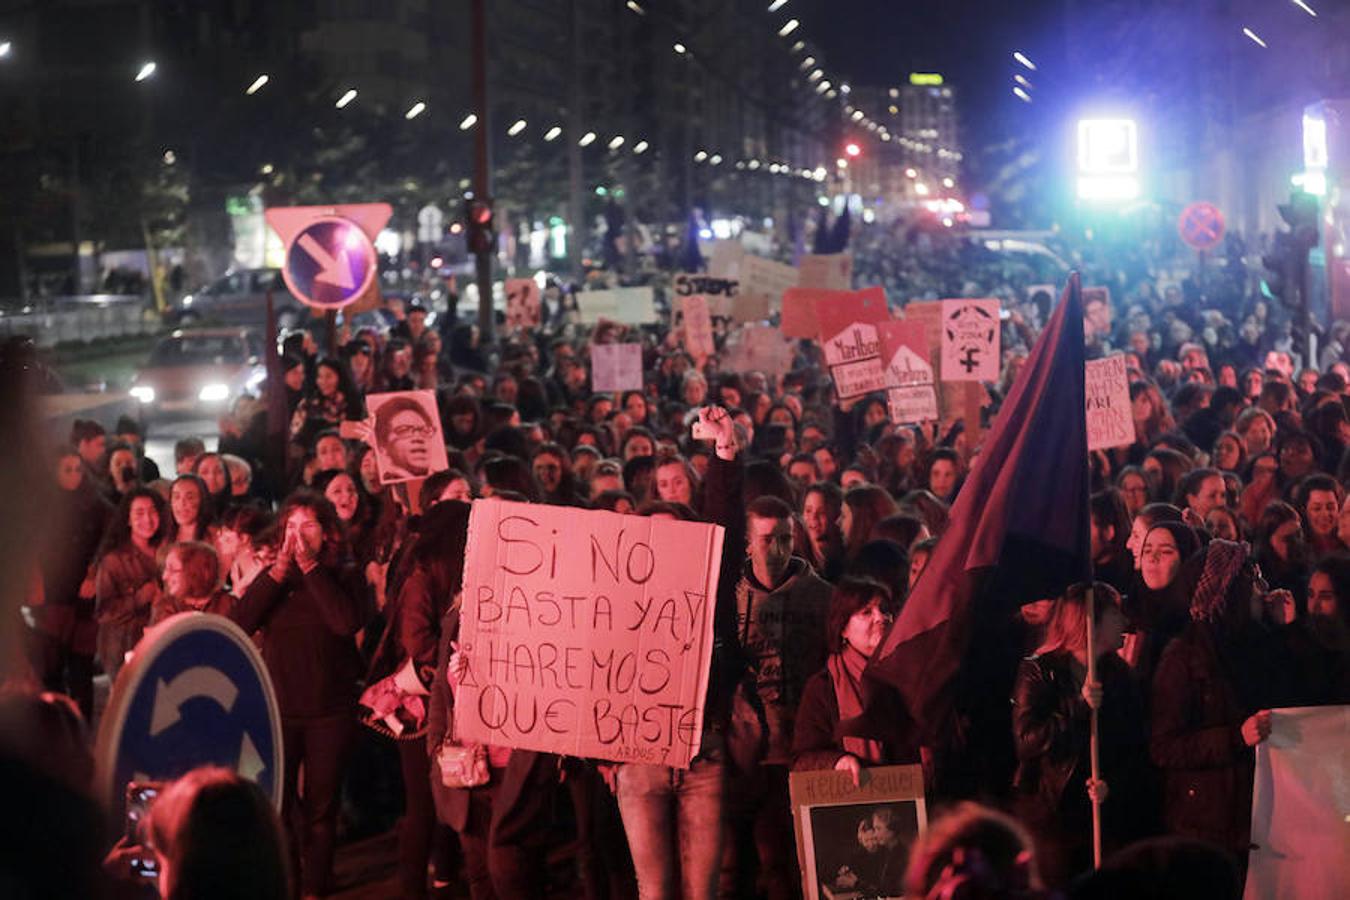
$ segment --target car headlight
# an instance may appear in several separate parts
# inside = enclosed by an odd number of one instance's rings
[[[186,294],[182,299],[180,304],[184,307],[189,307],[193,304],[194,300],[194,296],[191,294]]]
[[[131,396],[141,403],[146,404],[153,403],[155,399],[156,395],[154,388],[147,385],[137,385],[130,388],[129,392]]]
[[[200,390],[198,396],[199,400],[205,402],[220,402],[228,399],[230,391],[227,385],[219,383],[214,383],[203,386]]]

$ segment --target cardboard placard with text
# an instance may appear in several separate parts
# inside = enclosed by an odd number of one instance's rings
[[[684,345],[689,354],[697,359],[702,356],[710,356],[716,351],[708,298],[700,294],[677,298],[683,309],[683,327],[681,333]]]
[[[836,298],[826,298],[818,301],[817,310],[821,344],[840,400],[855,398],[886,387],[886,378],[881,357],[878,325],[890,319],[884,288],[872,287]]]
[[[798,286],[831,290],[850,290],[852,286],[853,258],[850,253],[821,255],[811,254],[802,256],[799,262],[799,275]]]
[[[767,312],[758,318],[767,317],[767,313],[780,308],[783,294],[786,290],[799,286],[799,272],[793,266],[760,257],[747,255],[741,260],[740,281],[743,298],[762,297],[767,301]]]
[[[936,380],[931,361],[925,325],[918,321],[890,320],[878,326],[882,357],[888,388],[887,394],[890,418],[895,422],[905,424],[939,419],[935,386]]]
[[[942,300],[942,381],[997,381],[1001,364],[1001,338],[1000,301],[996,299],[962,299]]]
[[[542,309],[541,292],[537,282],[532,278],[507,279],[504,285],[506,296],[506,323],[509,328],[537,328],[541,325]]]
[[[642,345],[635,343],[620,343],[616,344],[592,344],[591,349],[591,378],[592,388],[595,392],[604,393],[628,390],[643,390],[643,378]]]
[[[582,324],[597,325],[602,318],[625,324],[649,324],[657,321],[655,310],[653,289],[649,286],[605,290],[581,291],[575,295]]]
[[[719,277],[698,273],[679,273],[674,276],[671,289],[676,297],[684,297],[699,294],[709,297],[736,297],[739,292],[739,283],[737,279]]]
[[[1129,393],[1129,383],[1125,357],[1119,353],[1108,357],[1086,361],[1086,406],[1088,445],[1089,451],[1132,445],[1136,439]]]
[[[744,249],[738,239],[718,239],[713,242],[708,258],[707,270],[709,274],[717,277],[734,279],[739,277],[739,266],[744,254]]]
[[[929,356],[938,380],[936,385],[940,420],[948,425],[959,419],[964,420],[970,447],[976,446],[982,433],[980,410],[989,403],[988,394],[980,382],[949,382],[943,376],[942,343],[943,301],[911,301],[904,309],[905,321],[922,325],[929,349]]]
[[[496,500],[474,501],[466,549],[459,647],[468,660],[468,671],[455,690],[455,739],[585,758],[686,767],[699,751],[713,640],[713,618],[724,536],[721,526]]]

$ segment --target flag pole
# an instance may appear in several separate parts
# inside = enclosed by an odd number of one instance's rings
[[[1095,639],[1095,561],[1092,557],[1091,546],[1091,496],[1092,458],[1090,449],[1084,462],[1088,489],[1085,498],[1088,508],[1085,520],[1089,530],[1086,545],[1089,549],[1087,564],[1086,615],[1087,685],[1097,685],[1097,665]],[[1096,705],[1090,705],[1090,738],[1089,742],[1090,776],[1093,782],[1100,782],[1099,735],[1099,715]],[[1092,811],[1093,845],[1093,870],[1100,869],[1102,860],[1102,837],[1101,804],[1095,791],[1090,796]],[[1070,274],[1074,289],[1081,290],[1078,272]]]

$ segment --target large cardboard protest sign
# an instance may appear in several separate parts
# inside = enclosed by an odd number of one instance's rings
[[[830,290],[848,290],[852,288],[853,260],[852,254],[839,254],[817,255],[804,255],[799,262],[799,275],[798,286],[803,287]]]
[[[533,278],[507,279],[504,286],[506,295],[506,323],[509,328],[537,328],[541,324],[542,310],[541,292],[538,284]]]
[[[591,349],[591,380],[593,390],[600,393],[630,390],[641,390],[643,386],[642,345],[634,343],[616,344],[592,344]]]
[[[890,318],[883,288],[873,287],[864,290],[818,301],[817,312],[822,346],[839,398],[845,400],[886,388],[886,379],[880,353],[880,344],[877,326]]]
[[[1132,415],[1127,368],[1124,355],[1117,354],[1100,359],[1088,360],[1086,364],[1086,407],[1088,442],[1089,451],[1132,445],[1136,439]]]
[[[724,534],[720,526],[494,500],[474,502],[466,551],[459,647],[468,659],[468,672],[455,690],[455,733],[458,740],[607,760],[687,767],[699,749],[713,639],[713,617]]]
[[[786,337],[792,338],[817,339],[820,333],[820,326],[817,316],[817,308],[821,301],[849,296],[850,291],[797,287],[786,290],[783,295],[780,325],[780,331]]]
[[[380,484],[393,484],[425,478],[432,474],[450,468],[434,391],[424,390],[371,394],[366,399]]]
[[[724,370],[732,372],[743,372],[758,371],[774,377],[785,374],[791,370],[794,356],[794,345],[784,338],[778,329],[767,325],[750,325],[742,328],[730,337],[724,350],[722,366]]]
[[[700,294],[677,298],[683,309],[683,326],[681,334],[685,348],[694,358],[711,356],[716,350],[708,298]]]
[[[1001,343],[1000,302],[996,299],[966,299],[942,300],[942,365],[941,376],[944,381],[995,381],[999,376]]]
[[[713,242],[708,257],[708,273],[717,277],[736,279],[739,275],[739,267],[744,255],[744,249],[739,239],[718,239]]]
[[[780,308],[784,292],[799,285],[799,271],[792,266],[760,257],[746,255],[741,262],[740,273],[741,295],[737,318],[742,321],[749,320],[750,316],[760,312],[759,308],[750,308],[751,299],[761,298],[765,308],[762,315],[754,315],[754,318],[765,318],[771,312]]]
[[[879,324],[878,329],[881,346],[881,357],[885,371],[889,414],[892,421],[903,424],[937,420],[939,416],[937,402],[935,374],[931,362],[925,324],[915,321],[890,320]]]
[[[657,321],[655,310],[653,289],[649,286],[579,292],[575,295],[582,324],[598,324],[601,318],[625,324],[649,324]]]
[[[867,768],[856,785],[851,773],[831,770],[791,772],[789,787],[805,900],[832,898],[901,897],[910,851],[927,829],[927,815],[921,765]]]
[[[1251,843],[1244,900],[1340,900],[1350,895],[1350,855],[1347,851],[1350,816],[1350,705],[1272,710],[1270,737],[1257,746],[1253,797]]]
[[[969,446],[977,446],[981,432],[981,408],[989,403],[987,393],[980,382],[948,382],[943,375],[941,350],[943,341],[943,301],[912,301],[904,309],[905,321],[922,324],[937,379],[939,417],[945,424],[960,419],[964,421]]]

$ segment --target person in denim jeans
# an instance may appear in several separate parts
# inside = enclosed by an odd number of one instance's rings
[[[662,765],[628,763],[617,767],[616,794],[636,872],[640,900],[703,900],[715,897],[722,853],[722,827],[726,772],[718,736],[705,734],[702,750],[686,771]]]

